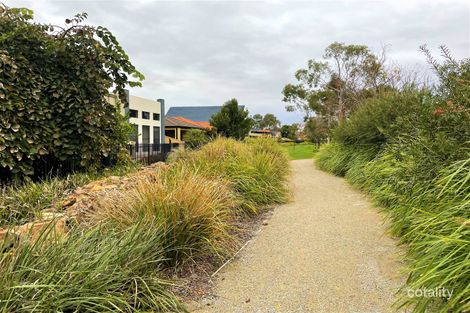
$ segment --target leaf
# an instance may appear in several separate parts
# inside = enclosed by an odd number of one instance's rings
[[[14,124],[11,128],[14,132],[18,132],[19,128],[20,130],[20,125],[18,124]]]
[[[47,154],[47,150],[46,150],[42,148],[40,149],[39,149],[38,153],[40,154],[38,155],[43,155]]]

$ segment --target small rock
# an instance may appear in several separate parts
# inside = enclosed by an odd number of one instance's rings
[[[103,190],[104,188],[103,186],[99,185],[95,185],[91,187],[90,191],[93,192],[98,192]]]
[[[68,207],[72,205],[76,202],[76,198],[72,196],[69,197],[59,202],[59,206],[64,208]]]

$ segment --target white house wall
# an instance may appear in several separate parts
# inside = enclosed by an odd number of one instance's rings
[[[160,127],[159,135],[160,139],[159,142],[164,144],[164,137],[163,141],[161,136],[162,130],[162,120],[164,117],[162,113],[162,107],[161,103],[155,100],[151,100],[131,95],[129,98],[129,110],[138,110],[138,118],[131,117],[128,121],[132,124],[138,125],[138,142],[143,144],[142,132],[143,134],[143,126],[150,126],[149,143],[152,144],[154,143],[154,134],[153,127]],[[142,112],[149,112],[149,119],[142,119]],[[160,118],[160,121],[153,120],[153,113],[159,114]]]
[[[162,112],[164,112],[164,100],[153,100],[142,98],[137,96],[129,95],[129,106],[127,107],[121,106],[121,113],[126,114],[130,112],[130,110],[137,110],[137,117],[129,117],[129,124],[134,124],[138,126],[138,140],[139,144],[143,144],[143,126],[150,126],[149,143],[154,144],[154,138],[153,127],[160,127],[159,137],[159,143],[164,143],[164,128],[164,116]],[[115,104],[116,102],[116,96],[111,94],[108,98],[108,102]],[[149,119],[142,119],[142,112],[149,112]],[[153,120],[153,113],[159,114],[160,120]]]

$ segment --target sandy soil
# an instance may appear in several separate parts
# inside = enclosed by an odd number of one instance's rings
[[[394,294],[405,278],[400,274],[400,251],[393,240],[384,233],[386,229],[381,216],[364,195],[350,187],[343,179],[325,173],[315,168],[312,160],[292,161],[293,174],[292,178],[293,202],[275,209],[273,215],[236,259],[217,275],[213,294],[200,301],[192,312],[221,312],[240,313],[249,312],[264,313],[349,312],[366,313],[393,312],[391,306],[394,300]]]

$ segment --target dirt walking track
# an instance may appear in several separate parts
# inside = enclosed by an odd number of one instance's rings
[[[204,300],[194,312],[241,313],[249,312],[264,313],[288,313],[325,312],[332,313],[347,312],[368,313],[393,312],[391,305],[394,300],[394,294],[403,281],[400,271],[400,255],[394,241],[386,235],[382,217],[365,196],[351,187],[342,179],[323,172],[315,168],[312,160],[291,161],[293,171],[292,178],[293,202],[276,208],[266,224],[232,263],[225,267],[217,276],[212,300]]]

